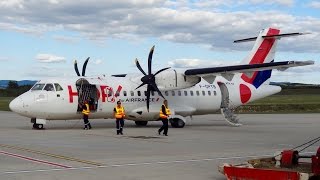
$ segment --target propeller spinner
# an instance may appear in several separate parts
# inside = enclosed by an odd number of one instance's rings
[[[135,89],[137,89],[145,85],[147,85],[147,90],[146,94],[147,98],[146,104],[147,102],[147,109],[149,113],[149,111],[150,95],[151,91],[157,91],[161,97],[162,97],[165,99],[160,90],[159,90],[155,81],[155,76],[161,72],[166,70],[170,68],[171,67],[164,68],[158,71],[154,74],[152,74],[152,58],[155,46],[153,46],[150,51],[149,53],[148,60],[148,73],[147,75],[143,69],[142,69],[138,60],[137,58],[135,61],[137,67],[144,75],[141,79],[142,83]]]
[[[86,69],[88,61],[89,61],[90,57],[88,57],[85,61],[85,63],[83,65],[82,72],[81,76],[85,76]],[[74,64],[74,68],[77,75],[78,76],[80,76],[79,70],[78,69],[77,62],[75,59]]]

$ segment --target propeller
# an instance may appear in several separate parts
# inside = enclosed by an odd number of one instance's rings
[[[146,94],[147,98],[146,104],[147,102],[147,109],[149,113],[149,111],[150,95],[151,91],[157,91],[159,95],[165,99],[160,90],[159,90],[155,81],[155,76],[161,72],[166,70],[170,68],[171,67],[164,68],[158,71],[154,74],[152,74],[152,58],[155,46],[153,46],[150,51],[149,53],[148,60],[148,74],[143,70],[137,58],[135,61],[137,67],[144,76],[141,78],[142,84],[139,85],[136,89],[137,89],[145,85],[147,85],[147,90]]]
[[[82,72],[82,76],[85,76],[86,69],[88,61],[89,61],[90,57],[88,57],[85,61],[85,63],[83,65]],[[79,70],[78,69],[77,62],[75,59],[74,64],[74,68],[77,75],[78,76],[80,76]]]

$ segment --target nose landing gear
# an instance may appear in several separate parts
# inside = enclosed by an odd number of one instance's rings
[[[44,129],[44,125],[46,122],[46,120],[45,119],[41,119],[31,118],[31,123],[33,123],[33,129]]]

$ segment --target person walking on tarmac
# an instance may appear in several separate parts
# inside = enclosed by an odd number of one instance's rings
[[[120,101],[117,101],[117,105],[114,109],[114,117],[116,118],[116,122],[117,134],[118,136],[119,134],[123,135],[123,129],[124,123],[125,111],[123,106],[122,106]]]
[[[84,123],[84,129],[87,130],[92,128],[88,118],[90,113],[90,111],[89,104],[87,100],[85,100],[83,105],[82,106],[82,111]]]
[[[171,115],[170,109],[168,108],[168,104],[167,100],[164,100],[160,110],[160,118],[163,124],[159,130],[158,131],[159,136],[163,130],[164,131],[163,134],[164,136],[168,136],[168,116]]]

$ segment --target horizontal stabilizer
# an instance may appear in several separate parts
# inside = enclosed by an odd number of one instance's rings
[[[268,39],[273,38],[289,37],[293,36],[297,36],[301,35],[312,34],[310,33],[302,33],[296,32],[298,33],[288,33],[273,35],[262,36],[262,38]],[[252,38],[248,38],[237,40],[235,40],[234,43],[238,43],[252,41],[254,41],[258,38],[256,37],[250,37]]]

